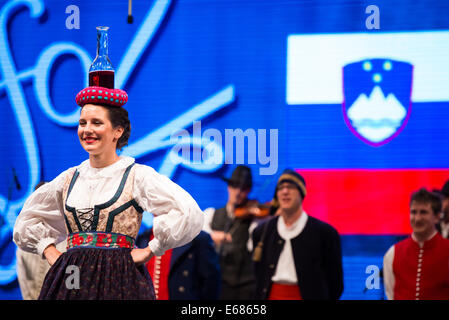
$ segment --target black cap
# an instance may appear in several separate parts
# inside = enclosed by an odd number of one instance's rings
[[[239,188],[244,190],[251,189],[252,187],[252,175],[251,170],[249,167],[242,165],[238,165],[234,170],[230,178],[222,178],[223,180],[227,182],[229,186],[236,188]]]
[[[305,180],[302,175],[291,169],[285,169],[278,180],[276,188],[276,194],[279,185],[284,182],[290,182],[296,185],[301,194],[302,198],[304,199],[307,193]],[[275,198],[276,200],[276,195]]]

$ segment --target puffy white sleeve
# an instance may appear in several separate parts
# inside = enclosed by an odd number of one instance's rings
[[[213,230],[212,230],[211,226],[215,211],[215,208],[211,207],[204,209],[204,220],[203,231],[207,232],[207,233],[211,234]]]
[[[149,242],[149,246],[152,252],[158,256],[163,255],[166,250],[184,245],[194,239],[200,232],[204,224],[204,218],[203,213],[194,199],[186,191],[166,177],[156,172],[153,168],[142,165],[137,165],[134,183],[134,198],[144,210],[154,214],[153,226],[153,232],[154,238]]]
[[[46,247],[51,244],[56,244],[64,239],[67,233],[63,213],[62,191],[65,180],[65,171],[53,180],[43,185],[35,191],[29,196],[15,222],[13,234],[13,240],[19,248],[25,251],[38,254],[43,257],[43,252]]]
[[[391,246],[387,252],[386,253],[383,260],[383,273],[384,283],[385,293],[387,297],[388,300],[393,300],[394,298],[394,293],[395,277],[393,271],[394,250],[394,246]]]

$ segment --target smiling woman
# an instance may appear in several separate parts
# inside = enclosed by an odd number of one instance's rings
[[[200,231],[203,225],[203,215],[194,199],[184,190],[166,177],[157,173],[153,168],[135,163],[134,158],[118,156],[116,151],[127,144],[131,129],[128,113],[122,106],[127,102],[127,95],[123,90],[89,86],[77,95],[76,100],[82,109],[79,120],[78,137],[82,146],[89,155],[89,159],[79,165],[65,171],[52,181],[40,188],[29,197],[16,221],[14,232],[14,242],[24,250],[43,255],[51,266],[38,299],[155,299],[152,281],[144,265],[153,255],[162,255],[166,250],[183,245],[192,240]],[[153,224],[153,238],[144,249],[135,248],[134,242],[140,227],[143,211],[151,212],[158,217]],[[79,287],[69,286],[72,274],[66,272],[74,266],[79,270]],[[55,244],[67,237],[68,251],[62,254],[56,249]]]
[[[78,131],[78,135],[82,146],[89,154],[90,160],[94,167],[103,167],[108,165],[116,161],[117,161],[118,156],[115,150],[119,148],[119,141],[123,135],[125,130],[123,126],[112,123],[110,119],[111,110],[118,109],[115,107],[111,107],[91,104],[87,104],[82,109],[79,122]],[[120,144],[121,145],[128,143],[122,140]],[[127,137],[129,137],[129,128]]]

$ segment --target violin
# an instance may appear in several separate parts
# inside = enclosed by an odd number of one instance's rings
[[[236,208],[234,214],[236,218],[240,218],[242,219],[250,217],[257,218],[263,218],[269,215],[270,214],[271,206],[271,202],[268,202],[264,204],[260,203],[256,200],[248,200],[245,205]]]

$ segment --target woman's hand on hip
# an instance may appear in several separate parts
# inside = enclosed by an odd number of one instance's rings
[[[46,259],[50,266],[52,266],[56,261],[62,253],[56,249],[55,245],[53,244],[50,245],[46,247],[48,248],[44,249],[43,253]]]
[[[153,253],[149,247],[143,248],[145,249],[136,248],[131,251],[131,255],[133,260],[135,264],[140,265],[140,264],[144,264],[150,260],[153,255]]]

